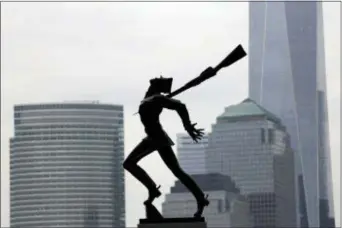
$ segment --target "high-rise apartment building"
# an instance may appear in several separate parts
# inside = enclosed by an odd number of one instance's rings
[[[253,227],[296,227],[296,215],[294,159],[293,152],[290,147],[288,134],[281,122],[277,117],[260,106],[250,99],[246,99],[242,103],[225,108],[224,113],[217,118],[217,122],[212,127],[212,131],[208,139],[207,168],[210,173],[219,173],[230,176],[240,190],[241,194],[247,197],[250,205],[250,210],[253,217]]]
[[[282,2],[250,2],[249,13],[249,96],[254,100],[281,119],[291,137],[291,147],[295,150],[296,158],[297,187],[301,227],[334,227],[334,215],[332,189],[331,163],[329,141],[328,116],[326,92],[326,81],[323,24],[322,2],[306,1],[299,2],[293,1],[286,1]]]
[[[208,227],[225,227],[223,228],[232,227],[251,227],[251,220],[248,201],[243,196],[239,194],[239,190],[231,179],[227,176],[219,174],[196,174],[191,176],[204,192],[209,195],[208,199],[210,200],[209,206],[205,208],[203,215],[204,216]],[[193,217],[193,215],[197,209],[197,204],[195,198],[189,191],[180,181],[176,181],[175,185],[171,188],[171,192],[165,196],[165,200],[162,206],[162,213],[165,218],[171,217],[175,218],[180,217]]]
[[[62,103],[15,105],[14,110],[14,137],[10,139],[10,212],[11,227],[125,227],[125,205],[124,172],[122,164],[124,158],[123,123],[123,106],[95,103],[83,103]]]
[[[177,154],[179,162],[184,171],[190,174],[202,174],[207,173],[206,168],[206,161],[205,163],[206,155],[206,149],[208,142],[208,136],[205,134],[201,140],[197,144],[188,134],[180,133],[177,136]]]

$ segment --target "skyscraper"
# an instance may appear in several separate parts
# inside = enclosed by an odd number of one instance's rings
[[[268,110],[281,118],[291,136],[291,145],[296,155],[297,190],[302,226],[319,227],[334,227],[333,215],[332,184],[329,138],[326,90],[322,3],[318,2],[284,2],[250,2],[249,13],[250,26],[249,31],[249,96]]]
[[[253,227],[296,227],[296,218],[295,181],[294,156],[289,143],[289,138],[285,128],[277,117],[260,106],[250,99],[246,99],[242,103],[227,107],[222,115],[218,116],[217,121],[212,127],[212,131],[208,139],[207,166],[208,172],[213,173],[219,173],[230,176],[240,190],[241,194],[247,197],[253,219]]]
[[[11,227],[121,227],[125,227],[125,212],[124,173],[122,166],[124,156],[123,125],[123,107],[119,105],[111,105],[95,103],[55,103],[53,104],[38,104],[16,105],[14,109],[14,122],[15,130],[14,137],[10,139],[10,195]]]
[[[202,174],[207,173],[205,165],[206,165],[205,158],[206,160],[206,149],[208,141],[208,136],[205,134],[201,140],[197,143],[195,143],[191,137],[187,134],[180,133],[178,134],[177,135],[177,154],[179,162],[184,171],[190,174]]]

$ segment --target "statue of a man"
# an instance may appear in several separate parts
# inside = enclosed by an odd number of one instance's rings
[[[128,171],[148,189],[149,195],[148,199],[143,203],[148,204],[152,204],[153,200],[161,195],[159,188],[149,176],[137,163],[144,157],[157,150],[163,161],[176,177],[186,186],[196,199],[197,203],[197,211],[194,215],[194,217],[201,217],[205,206],[209,205],[208,196],[203,193],[202,191],[191,177],[183,171],[179,164],[175,154],[172,148],[174,144],[162,127],[159,120],[159,116],[164,108],[175,110],[179,115],[183,123],[184,128],[195,142],[198,142],[203,136],[203,129],[194,128],[196,124],[192,124],[186,107],[184,104],[177,100],[168,97],[167,94],[171,94],[172,78],[165,78],[161,77],[150,80],[150,85],[139,107],[139,113],[142,124],[144,125],[147,136],[136,146],[123,163],[123,167]],[[210,75],[215,74],[214,69],[210,67],[200,75]]]

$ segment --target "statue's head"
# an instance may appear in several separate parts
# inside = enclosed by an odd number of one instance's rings
[[[155,78],[150,80],[150,84],[154,89],[154,91],[156,91],[160,93],[164,93],[167,94],[171,93],[171,89],[173,80],[173,78],[165,78],[161,76],[159,78]]]

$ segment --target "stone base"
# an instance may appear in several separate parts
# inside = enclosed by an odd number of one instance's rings
[[[207,228],[206,223],[204,218],[203,217],[199,219],[193,218],[167,218],[152,220],[154,219],[140,219],[140,223],[138,224],[138,228]]]

